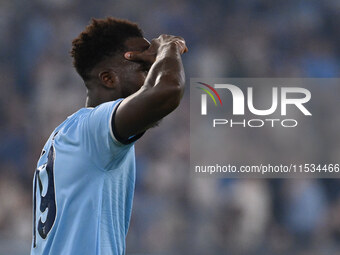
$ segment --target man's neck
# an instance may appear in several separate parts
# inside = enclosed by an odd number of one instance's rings
[[[87,91],[87,95],[85,107],[95,107],[103,103],[115,100],[119,98],[108,91],[106,90],[100,90],[96,89],[98,90],[89,90]]]
[[[85,106],[86,108],[91,107],[95,107],[105,102],[107,101],[98,100],[100,99],[97,98],[93,98],[89,96],[87,96]]]

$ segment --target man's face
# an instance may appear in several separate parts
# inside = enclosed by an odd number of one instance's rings
[[[146,77],[150,68],[151,63],[143,62],[142,61],[138,62],[130,61],[124,58],[124,53],[130,51],[139,51],[141,52],[147,50],[151,44],[144,38],[138,37],[133,37],[126,40],[125,43],[126,50],[118,56],[120,65],[117,68],[117,75],[119,79],[119,85],[121,90],[122,96],[124,98],[134,93],[139,90],[144,83]]]

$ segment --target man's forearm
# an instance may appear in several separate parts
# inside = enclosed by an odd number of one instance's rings
[[[170,90],[174,89],[179,90],[181,96],[183,92],[184,88],[185,78],[184,70],[181,57],[180,50],[176,44],[177,43],[169,43],[159,48],[154,64],[152,65],[146,78],[144,86],[148,88],[154,87],[158,90]]]

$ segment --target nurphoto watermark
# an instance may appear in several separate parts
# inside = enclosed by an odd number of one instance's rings
[[[340,93],[340,79],[280,78],[236,78],[214,79],[195,78],[190,81],[190,143],[191,171],[196,174],[202,174],[210,176],[229,177],[287,178],[303,177],[320,178],[340,178],[339,168],[340,156],[340,137],[338,133],[340,129],[340,116],[338,112]]]

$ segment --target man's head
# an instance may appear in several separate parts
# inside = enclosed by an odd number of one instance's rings
[[[126,97],[135,92],[142,86],[148,70],[150,66],[142,62],[135,62],[129,61],[124,58],[124,53],[128,51],[144,51],[150,46],[149,42],[143,38],[142,30],[136,24],[129,21],[113,18],[108,18],[104,19],[92,19],[92,21],[78,37],[73,40],[71,54],[73,58],[73,63],[78,73],[83,79],[90,93],[97,96],[106,98],[100,99],[95,99],[95,101],[104,101],[113,100],[122,97]]]

